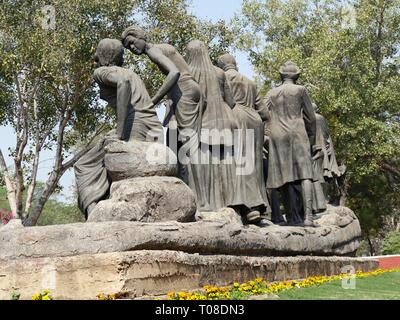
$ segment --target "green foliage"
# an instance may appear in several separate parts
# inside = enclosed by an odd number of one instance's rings
[[[48,136],[48,143],[47,147],[51,148],[56,136],[57,125],[61,116],[68,107],[73,107],[74,111],[68,122],[70,131],[77,130],[84,136],[94,131],[100,120],[104,119],[104,108],[96,102],[96,91],[92,81],[92,72],[93,68],[92,57],[99,39],[106,37],[118,37],[134,7],[135,1],[110,0],[104,1],[56,0],[51,3],[55,10],[55,29],[47,29],[42,27],[42,20],[46,18],[42,13],[42,9],[49,1],[25,1],[3,1],[0,10],[0,32],[6,40],[0,43],[0,82],[4,86],[11,83],[3,92],[7,93],[7,98],[0,99],[0,114],[4,115],[5,121],[16,128],[18,108],[14,108],[19,98],[16,91],[15,82],[15,76],[24,78],[27,94],[36,87],[37,111],[37,117],[33,119],[34,115],[30,113],[32,124],[28,133],[33,137],[36,131],[45,131],[55,129]],[[66,140],[65,149],[73,142]],[[10,98],[14,99],[14,103],[10,103]]]
[[[39,219],[37,224],[38,226],[55,225],[77,223],[81,223],[85,222],[84,216],[76,205],[66,204],[53,200],[49,200],[46,204],[44,208],[43,212]]]
[[[65,224],[74,223],[85,222],[84,217],[76,205],[68,204],[58,201],[54,199],[50,199],[46,204],[40,217],[38,223],[39,226],[52,225]],[[10,210],[8,202],[6,198],[6,192],[4,188],[0,186],[0,208]],[[40,183],[39,186],[43,186]]]
[[[399,290],[400,282],[400,272],[394,272],[392,273],[387,273],[374,277],[369,277],[356,280],[356,290],[347,290],[343,289],[342,281],[338,281],[321,286],[287,291],[278,295],[281,300],[396,300],[400,299],[400,294]]]
[[[393,214],[394,208],[398,208],[400,205],[400,198],[398,195],[399,190],[398,186],[393,184],[387,176],[387,175],[380,174],[364,176],[359,183],[353,183],[352,187],[349,191],[349,201],[348,205],[353,208],[359,217],[364,236],[371,238],[380,237],[385,218]]]
[[[264,86],[264,91],[279,83],[279,67],[284,61],[291,60],[298,64],[302,71],[300,82],[308,88],[314,102],[319,106],[322,113],[328,120],[339,162],[347,165],[348,171],[341,191],[350,197],[350,205],[360,217],[366,234],[377,232],[382,225],[381,215],[392,213],[395,207],[399,205],[399,195],[400,123],[399,110],[400,92],[399,88],[400,76],[399,50],[400,46],[400,1],[374,1],[362,0],[344,1],[320,0],[316,1],[300,0],[272,0],[266,1],[244,0],[241,14],[233,20],[234,33],[238,35],[235,46],[248,51],[250,58]],[[349,10],[353,5],[353,14],[348,14]]]
[[[391,232],[385,239],[382,243],[382,254],[385,255],[399,255],[400,253],[400,232]]]
[[[11,296],[11,300],[20,300],[20,298],[21,294],[16,292],[12,292]]]
[[[4,210],[9,211],[10,209],[9,204],[7,200],[7,198],[6,191],[4,187],[0,186],[0,209],[6,209]]]

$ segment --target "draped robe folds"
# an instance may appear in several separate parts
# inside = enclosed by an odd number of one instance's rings
[[[312,206],[313,212],[319,212],[327,210],[326,200],[322,185],[325,182],[323,174],[324,172],[324,168],[326,159],[325,154],[327,154],[326,148],[326,144],[324,140],[322,132],[323,132],[323,127],[322,129],[323,123],[316,113],[316,140],[318,145],[322,147],[322,151],[324,156],[318,159],[313,161],[314,178],[313,185],[313,204]]]
[[[103,140],[90,150],[84,155],[81,158],[74,166],[76,180],[78,195],[78,205],[80,209],[85,215],[87,219],[87,209],[92,203],[96,203],[105,198],[109,191],[110,185],[106,170],[104,166],[104,158],[105,154],[103,146],[105,141]]]
[[[249,209],[264,206],[269,213],[270,209],[265,183],[263,169],[264,124],[260,114],[265,116],[266,108],[263,104],[258,94],[256,84],[252,81],[242,75],[235,68],[230,68],[225,72],[226,78],[236,104],[233,111],[239,127],[235,152],[236,168],[236,179],[234,197],[232,205],[244,205]]]
[[[194,79],[186,62],[176,49],[172,46],[168,44],[154,44],[163,54],[174,62],[180,73],[180,77],[177,83],[168,94],[169,103],[167,106],[166,116],[164,122],[164,126],[168,126],[168,136],[170,139],[168,145],[173,151],[177,153],[179,162],[179,176],[192,190],[195,194],[199,209],[208,208],[208,200],[209,184],[206,180],[200,164],[200,142],[201,122],[206,102],[199,85]]]
[[[316,115],[317,127],[317,132],[316,136],[317,142],[322,148],[324,156],[323,158],[319,159],[317,166],[318,174],[318,178],[321,182],[325,182],[325,179],[328,179],[336,177],[340,177],[342,174],[339,169],[337,162],[333,145],[329,132],[328,122],[323,116],[317,113]]]
[[[99,84],[101,98],[107,101],[112,106],[118,109],[123,108],[127,108],[127,116],[125,120],[123,136],[125,140],[154,141],[163,142],[163,130],[151,100],[142,80],[132,71],[114,66],[112,67],[101,67],[95,70],[94,75],[95,81]],[[105,157],[104,145],[108,137],[103,139],[80,159],[74,166],[76,180],[79,197],[78,205],[81,211],[87,216],[89,206],[93,204],[105,199],[108,195],[110,188],[110,184],[104,164],[104,155]],[[124,86],[118,86],[118,80],[124,78]],[[125,105],[117,105],[122,103],[128,103]]]
[[[235,179],[235,166],[233,156],[233,129],[238,128],[231,109],[223,99],[216,71],[209,57],[208,51],[204,44],[197,42],[197,44],[190,43],[187,50],[186,60],[191,70],[192,76],[199,85],[202,93],[206,101],[204,111],[201,120],[201,129],[200,140],[201,144],[199,152],[200,160],[199,171],[197,172],[200,176],[206,187],[205,192],[198,195],[198,206],[201,211],[215,211],[231,205],[234,188]]]
[[[168,95],[173,103],[171,107],[173,114],[177,124],[179,144],[182,146],[178,150],[178,156],[181,163],[182,157],[186,157],[186,163],[183,164],[183,169],[180,170],[181,179],[192,189],[196,196],[197,203],[199,208],[207,208],[207,203],[208,185],[202,173],[202,168],[200,162],[200,141],[201,119],[202,113],[204,108],[205,100],[201,93],[200,87],[194,80],[191,75],[180,75],[178,83]]]
[[[313,211],[318,212],[326,210],[326,200],[325,195],[323,191],[322,184],[326,183],[326,179],[330,179],[334,177],[340,177],[341,174],[337,164],[333,146],[330,138],[328,124],[326,119],[321,115],[317,113],[316,116],[316,136],[317,144],[322,147],[323,157],[313,162],[315,175],[316,175],[315,180],[319,180],[313,183]]]

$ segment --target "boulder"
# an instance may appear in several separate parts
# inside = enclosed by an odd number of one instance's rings
[[[141,250],[171,250],[210,255],[214,254],[260,256],[296,256],[303,255],[326,256],[353,256],[360,245],[361,231],[359,222],[351,210],[343,207],[328,207],[328,213],[316,228],[288,227],[273,226],[262,228],[254,226],[244,226],[232,216],[232,222],[210,215],[208,222],[206,213],[201,214],[207,218],[200,221],[190,223],[168,222],[149,223],[122,221],[76,224],[25,228],[0,228],[0,259],[11,259],[72,256],[86,254],[121,252]],[[345,225],[338,216],[349,218]]]
[[[157,222],[177,221],[180,222],[193,222],[197,210],[196,205],[195,196],[191,189],[180,179],[172,177],[144,177],[142,178],[134,178],[113,183],[111,189],[110,199],[98,203],[93,212],[89,215],[88,222],[123,221],[133,221],[150,223]]]
[[[105,149],[106,153],[104,161],[109,176],[113,182],[139,177],[158,176],[177,176],[178,169],[176,156],[170,148],[162,144],[137,141],[132,141],[128,142],[116,140],[110,140],[106,142]]]
[[[236,224],[242,227],[243,227],[243,222],[241,217],[240,216],[234,209],[230,208],[224,208],[216,212],[197,212],[196,215],[196,221],[203,222],[218,222],[226,224],[230,224],[232,225]]]

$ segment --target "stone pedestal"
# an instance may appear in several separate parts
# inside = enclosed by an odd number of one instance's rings
[[[0,261],[0,300],[10,299],[13,291],[21,294],[21,299],[30,299],[34,293],[46,289],[50,290],[52,295],[56,299],[75,299],[94,300],[98,294],[127,293],[127,298],[164,295],[172,291],[190,291],[199,289],[205,285],[227,286],[237,282],[245,282],[261,277],[270,281],[279,281],[297,279],[303,279],[310,276],[327,276],[341,274],[342,268],[351,266],[356,270],[367,272],[374,270],[378,267],[378,262],[374,260],[332,257],[283,257],[279,258],[221,255],[205,256],[174,251],[137,251],[113,253],[82,255],[67,257],[39,258],[27,258],[15,260]]]
[[[13,221],[0,229],[0,299],[9,299],[12,292],[20,292],[23,299],[29,299],[34,293],[43,289],[50,289],[55,299],[93,299],[100,293],[108,294],[126,292],[133,298],[149,295],[163,295],[170,291],[195,290],[204,285],[224,286],[261,277],[272,281],[304,278],[310,276],[340,274],[342,267],[352,265],[356,270],[369,271],[377,269],[377,261],[348,258],[354,256],[360,244],[361,230],[358,219],[349,208],[328,206],[328,213],[316,222],[316,228],[268,226],[263,228],[243,225],[241,218],[233,209],[226,208],[216,212],[197,212],[194,193],[182,181],[175,177],[177,166],[165,161],[165,155],[174,156],[168,148],[158,144],[115,142],[107,143],[105,162],[109,174],[113,181],[109,199],[100,202],[91,214],[87,223],[26,228],[18,221]]]

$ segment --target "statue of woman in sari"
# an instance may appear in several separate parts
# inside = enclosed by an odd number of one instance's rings
[[[233,200],[234,187],[235,183],[235,166],[233,156],[233,131],[237,126],[232,110],[233,105],[229,106],[224,100],[216,70],[210,59],[208,50],[205,44],[200,41],[196,40],[190,42],[188,45],[185,59],[190,67],[191,73],[195,80],[199,85],[202,93],[206,100],[206,105],[201,117],[201,133],[200,137],[201,145],[201,161],[202,173],[205,183],[208,187],[205,194],[202,194],[201,211],[214,211],[231,205]]]

